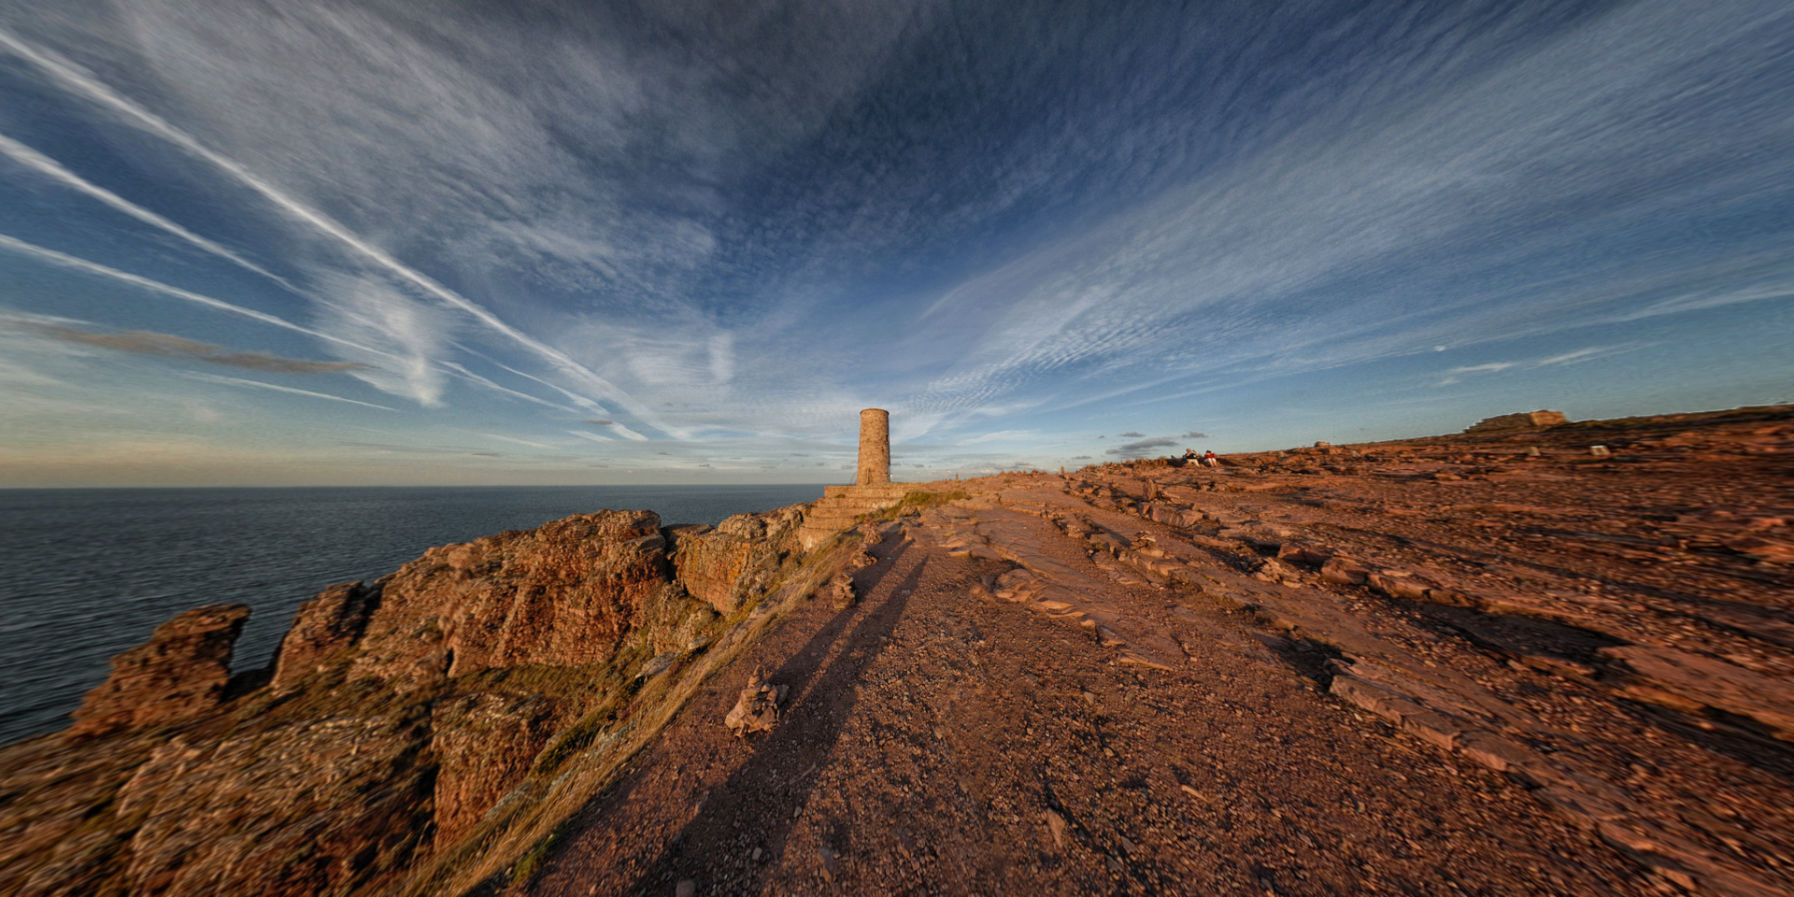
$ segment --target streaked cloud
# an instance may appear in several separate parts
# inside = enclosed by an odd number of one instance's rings
[[[272,314],[239,305],[103,265],[0,234],[0,248],[25,255],[43,262],[110,279],[125,284],[261,323],[297,332],[354,350],[380,354],[375,350],[320,330],[306,327]]]
[[[55,160],[10,137],[0,134],[0,154],[30,171],[90,197],[141,222],[173,235],[206,252],[289,288],[291,284],[284,278],[245,258],[238,253],[214,241],[199,235],[169,219],[90,182],[71,171]]]
[[[196,373],[189,373],[190,378],[204,382],[251,389],[256,389],[337,402],[386,411],[396,411],[397,409],[387,406],[323,392],[275,384],[251,379]]]
[[[118,351],[165,357],[186,358],[207,363],[275,373],[314,374],[338,373],[363,370],[370,366],[357,362],[325,362],[286,358],[261,353],[237,351],[168,334],[149,331],[96,332],[68,326],[24,321],[17,324],[57,340],[75,344]]]
[[[1636,351],[1650,347],[1650,343],[1631,343],[1627,344],[1585,347],[1545,357],[1513,361],[1489,362],[1450,368],[1436,385],[1445,386],[1460,384],[1466,376],[1502,373],[1512,371],[1555,367],[1589,362],[1617,354]]]
[[[53,52],[34,47],[7,31],[0,28],[0,47],[31,63],[66,88],[118,115],[122,120],[139,127],[206,162],[269,202],[273,207],[391,275],[465,313],[492,332],[506,338],[544,360],[580,384],[628,407],[636,407],[632,399],[563,353],[505,323],[488,310],[398,260],[386,250],[350,231],[347,227],[282,190],[238,162],[210,148],[194,136],[173,125]],[[419,397],[428,404],[428,390]]]

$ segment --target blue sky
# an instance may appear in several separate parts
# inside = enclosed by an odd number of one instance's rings
[[[1794,401],[1794,6],[1773,2],[1493,3],[737,3],[496,3],[0,0],[0,485],[843,482],[851,479],[858,409],[890,409],[897,479],[1026,466],[1055,468],[1191,447],[1225,452],[1451,432],[1487,415],[1546,407],[1584,418]]]

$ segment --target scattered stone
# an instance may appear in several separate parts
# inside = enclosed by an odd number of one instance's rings
[[[1342,585],[1363,585],[1371,575],[1369,569],[1357,561],[1341,556],[1333,556],[1325,561],[1321,568],[1320,575],[1326,581]]]
[[[1062,815],[1050,809],[1044,812],[1043,817],[1056,848],[1063,849],[1066,844],[1067,823]]]
[[[695,897],[696,891],[696,881],[689,879],[682,879],[676,884],[675,891],[675,897]]]
[[[1426,582],[1413,578],[1407,573],[1400,571],[1384,570],[1370,573],[1367,581],[1371,587],[1389,596],[1408,600],[1421,601],[1427,598],[1429,587]]]
[[[1713,708],[1758,721],[1782,740],[1794,742],[1794,706],[1785,698],[1788,691],[1784,677],[1762,673],[1720,659],[1670,647],[1632,645],[1602,649],[1601,655],[1625,663],[1637,678],[1621,689],[1630,697],[1679,709]]]
[[[1529,751],[1510,740],[1492,733],[1479,731],[1465,734],[1459,749],[1466,758],[1496,772],[1520,771],[1529,763],[1536,762],[1536,757]]]
[[[1601,458],[1611,457],[1611,453],[1607,446],[1603,445],[1592,445],[1589,450],[1590,455],[1594,457]]]
[[[646,679],[651,678],[667,670],[676,662],[680,655],[680,651],[675,650],[662,653],[651,659],[644,664],[639,674],[639,678]]]
[[[1310,567],[1319,567],[1325,564],[1331,556],[1324,552],[1295,543],[1284,543],[1278,550],[1277,559],[1288,563]]]
[[[1755,536],[1745,536],[1725,543],[1728,548],[1764,562],[1784,564],[1794,564],[1794,543],[1785,541]]]

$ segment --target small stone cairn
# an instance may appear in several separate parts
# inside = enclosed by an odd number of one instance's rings
[[[780,706],[787,694],[788,686],[769,684],[763,669],[757,669],[750,677],[733,708],[726,715],[724,723],[737,737],[744,738],[751,734],[768,731],[776,726],[780,713]]]

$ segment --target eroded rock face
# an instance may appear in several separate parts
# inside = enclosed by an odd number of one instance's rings
[[[450,843],[466,833],[499,798],[525,776],[538,754],[557,730],[562,708],[554,701],[538,695],[477,694],[439,703],[432,712],[433,748],[440,764],[434,787],[437,842]]]
[[[673,560],[678,581],[689,594],[710,604],[717,612],[726,614],[736,610],[744,594],[743,577],[748,571],[776,564],[776,556],[798,518],[795,511],[787,510],[765,514],[745,514],[727,518],[713,529],[686,530],[677,534]]]
[[[678,538],[675,562],[679,582],[692,596],[705,601],[719,612],[726,613],[733,609],[735,583],[747,565],[752,548],[751,542],[717,530],[685,533]]]
[[[73,735],[92,736],[130,728],[183,722],[218,710],[230,673],[229,666],[235,642],[251,612],[246,605],[208,605],[184,613],[157,628],[148,642],[114,657],[108,679],[90,692],[74,715]]]

